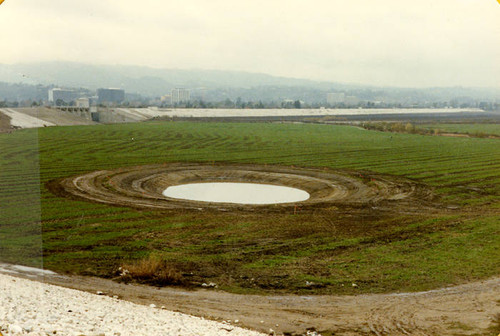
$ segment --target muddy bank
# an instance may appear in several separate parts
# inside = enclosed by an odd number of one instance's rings
[[[4,133],[11,132],[13,129],[10,123],[10,117],[4,114],[0,111],[0,133]]]
[[[115,170],[103,170],[48,183],[49,189],[56,194],[68,197],[75,197],[101,203],[141,208],[160,209],[208,209],[273,212],[289,211],[298,205],[305,211],[334,206],[385,206],[396,211],[404,211],[424,207],[429,209],[434,207],[432,202],[434,198],[431,188],[411,180],[400,177],[361,171],[334,171],[326,169],[310,169],[290,167],[261,165],[201,164],[172,163],[168,164],[120,168]],[[290,187],[303,190],[310,194],[310,198],[302,202],[267,205],[248,205],[225,203],[215,203],[191,201],[165,197],[162,192],[170,186],[201,182],[241,182],[259,183]]]

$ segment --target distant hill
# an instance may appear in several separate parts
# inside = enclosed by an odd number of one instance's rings
[[[123,88],[127,91],[149,96],[154,95],[162,95],[172,88],[179,87],[197,88],[202,87],[209,89],[224,87],[249,88],[259,86],[297,86],[326,89],[332,86],[341,86],[330,83],[318,82],[308,80],[279,77],[264,74],[232,71],[202,70],[157,69],[148,67],[113,65],[93,65],[80,63],[62,62],[47,62],[45,63],[26,63],[10,65],[0,65],[0,81],[7,82],[19,82],[29,84],[38,84],[74,87],[84,87],[90,89],[96,89],[100,87],[118,87]]]
[[[281,77],[258,73],[231,71],[193,69],[188,70],[174,69],[158,69],[142,66],[100,65],[66,62],[45,62],[43,63],[23,63],[11,65],[0,64],[0,82],[39,86],[26,91],[35,97],[41,97],[40,86],[55,86],[87,89],[93,91],[100,87],[117,87],[125,89],[129,93],[137,93],[146,97],[156,97],[166,94],[174,87],[183,87],[191,89],[193,93],[203,88],[207,99],[218,100],[230,99],[235,100],[239,97],[245,100],[263,100],[299,99],[309,102],[325,102],[327,92],[341,91],[364,100],[411,103],[420,102],[449,101],[455,99],[465,102],[471,101],[500,99],[500,88],[465,88],[461,87],[416,89],[412,88],[377,87],[372,86],[340,83],[334,81],[330,82]],[[16,97],[12,86],[8,87],[4,85],[5,90],[0,90],[0,97]],[[22,91],[23,98],[29,94]]]

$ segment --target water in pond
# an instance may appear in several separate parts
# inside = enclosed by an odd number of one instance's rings
[[[299,189],[288,187],[254,183],[196,183],[172,186],[163,191],[164,196],[173,198],[197,201],[227,203],[250,204],[269,204],[298,202],[307,200],[310,196],[307,192]]]

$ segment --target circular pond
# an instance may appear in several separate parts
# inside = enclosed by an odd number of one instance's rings
[[[298,189],[289,187],[254,183],[240,183],[219,182],[215,183],[195,183],[171,186],[163,191],[163,195],[167,197],[195,201],[222,203],[251,204],[272,204],[298,202],[307,200],[310,196],[308,192]]]

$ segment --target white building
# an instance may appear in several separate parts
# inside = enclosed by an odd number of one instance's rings
[[[53,88],[48,91],[48,101],[57,105],[58,101],[62,102],[67,104],[74,100],[75,96],[75,92],[72,90],[67,90],[59,88]]]
[[[90,106],[90,102],[89,98],[77,98],[75,102],[75,106],[81,108],[89,108]]]
[[[184,102],[188,102],[190,99],[190,93],[189,89],[180,88],[176,88],[172,90],[171,95],[171,100],[172,104],[174,104]]]

